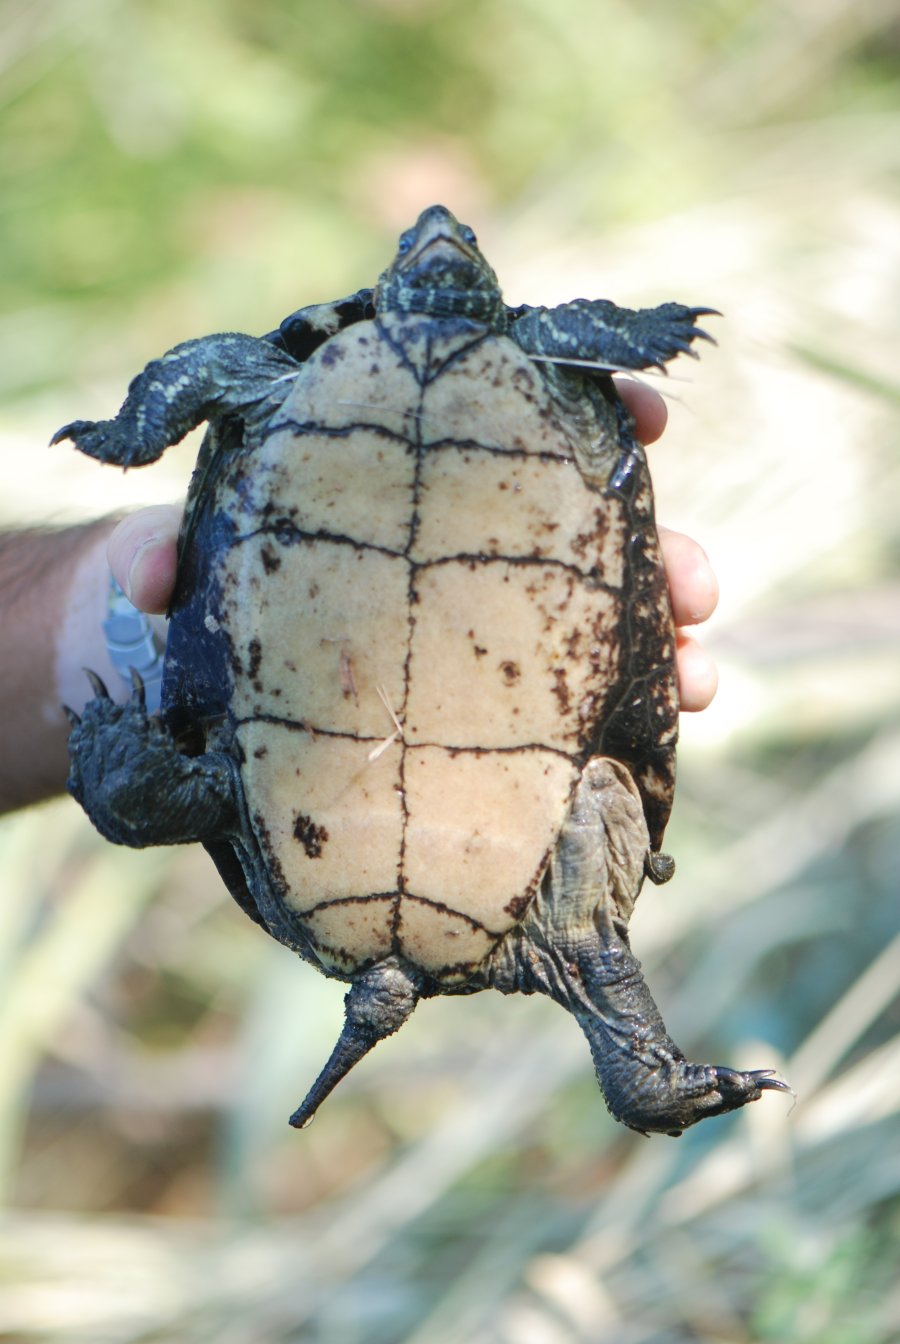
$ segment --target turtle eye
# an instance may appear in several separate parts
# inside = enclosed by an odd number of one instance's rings
[[[473,229],[469,226],[463,225],[461,228],[461,236],[465,242],[473,246],[477,244],[477,238]]]
[[[397,250],[399,255],[403,255],[409,252],[413,244],[413,240],[412,233],[408,231],[400,237]]]

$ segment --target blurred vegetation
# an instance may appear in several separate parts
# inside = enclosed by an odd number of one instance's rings
[[[723,581],[722,609],[710,628],[723,682],[712,710],[684,724],[680,791],[668,842],[680,862],[673,885],[643,893],[632,935],[674,1035],[691,1053],[747,1066],[780,1063],[799,1096],[793,1109],[776,1097],[671,1142],[621,1132],[605,1114],[578,1029],[550,1004],[491,996],[431,1003],[352,1075],[302,1136],[283,1124],[329,1049],[341,1018],[341,992],[266,939],[232,905],[201,852],[135,854],[104,845],[68,800],[18,815],[0,825],[0,1186],[0,1340],[39,1342],[567,1344],[769,1340],[885,1344],[900,1337],[900,910],[900,745],[897,329],[900,325],[900,7],[889,0],[636,0],[252,0],[0,0],[0,413],[3,520],[78,516],[183,490],[191,450],[127,478],[43,445],[63,420],[111,413],[134,370],[177,340],[213,329],[268,330],[293,308],[371,283],[421,206],[442,199],[476,228],[514,303],[603,294],[628,304],[676,298],[721,308],[720,347],[670,383],[671,429],[653,458],[663,519],[704,539]]]

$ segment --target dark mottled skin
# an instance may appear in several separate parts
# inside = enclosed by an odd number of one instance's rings
[[[603,300],[578,299],[554,308],[508,307],[471,231],[436,205],[401,237],[395,260],[373,289],[294,313],[264,339],[228,333],[185,342],[151,364],[133,381],[119,415],[105,422],[74,421],[56,434],[98,460],[128,466],[151,462],[197,423],[211,421],[190,487],[166,662],[162,719],[147,717],[140,685],[126,706],[114,706],[99,680],[82,718],[72,715],[70,790],[109,840],[137,846],[200,840],[206,845],[233,896],[268,932],[320,967],[302,921],[286,907],[286,879],[265,850],[267,822],[244,793],[241,756],[229,721],[230,689],[240,680],[256,685],[266,650],[251,644],[245,667],[222,623],[224,568],[216,558],[227,553],[236,524],[216,503],[215,483],[227,477],[234,498],[263,429],[311,354],[353,324],[376,324],[380,314],[421,314],[421,357],[427,359],[429,321],[479,340],[486,332],[508,337],[534,361],[530,385],[548,388],[573,437],[576,466],[601,499],[617,497],[627,519],[624,592],[615,637],[617,678],[604,721],[589,726],[580,784],[538,889],[520,893],[508,908],[518,922],[466,981],[449,988],[395,954],[349,974],[345,1025],[334,1054],[291,1122],[301,1127],[353,1063],[404,1022],[421,996],[486,988],[549,995],[573,1013],[586,1035],[610,1112],[637,1131],[676,1134],[702,1118],[736,1109],[770,1089],[786,1088],[766,1070],[744,1072],[688,1062],[669,1036],[628,944],[627,920],[645,874],[666,881],[673,864],[659,849],[672,800],[677,713],[672,622],[654,522],[652,492],[645,457],[609,370],[661,367],[704,335],[696,319],[711,310],[671,303],[634,312]],[[331,843],[326,829],[299,811],[292,816],[293,835],[313,860]],[[605,657],[598,638],[583,630],[572,641],[569,657]],[[563,714],[571,705],[564,667],[553,688]],[[510,661],[497,669],[507,686],[515,686],[522,668]],[[290,529],[290,519],[260,518],[260,527]],[[355,694],[350,668],[342,670],[343,694]],[[279,563],[273,551],[264,569],[271,574]]]

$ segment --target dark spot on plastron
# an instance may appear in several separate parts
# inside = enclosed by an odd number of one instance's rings
[[[260,745],[254,750],[253,755],[255,759],[263,759],[268,753],[268,747],[265,745]]]
[[[249,661],[247,672],[247,676],[255,685],[261,663],[262,655],[262,648],[260,640],[255,637],[249,641],[248,647]]]
[[[321,362],[324,366],[329,367],[339,362],[344,356],[343,350],[338,346],[328,342],[322,349],[321,358]]]
[[[585,559],[589,551],[598,552],[602,549],[606,536],[609,530],[609,514],[604,508],[597,508],[594,512],[595,526],[594,530],[576,534],[571,540],[570,545],[572,550],[581,560]]]
[[[263,547],[261,551],[261,560],[266,573],[269,574],[276,572],[280,567],[282,562],[281,557],[268,547]]]
[[[521,670],[519,664],[511,660],[507,660],[499,663],[499,669],[506,685],[510,686],[516,683],[521,675]]]
[[[575,628],[572,632],[565,640],[566,657],[576,661],[579,659],[583,633],[580,628]]]
[[[307,856],[312,859],[320,857],[324,846],[328,839],[327,829],[323,826],[317,826],[308,815],[298,813],[295,819],[293,831],[295,839],[301,843]]]
[[[557,700],[561,715],[567,715],[571,708],[571,699],[567,681],[565,668],[556,667],[553,672],[554,682],[552,689],[552,693]]]

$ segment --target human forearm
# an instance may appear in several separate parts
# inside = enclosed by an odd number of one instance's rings
[[[102,633],[109,583],[106,544],[116,520],[103,520],[82,526],[59,529],[26,529],[0,534],[0,628],[3,642],[0,657],[0,811],[7,811],[58,794],[64,787],[67,769],[66,737],[69,730],[61,703],[80,709],[91,691],[83,669],[90,666],[102,676],[113,676]]]

